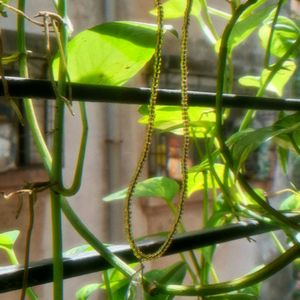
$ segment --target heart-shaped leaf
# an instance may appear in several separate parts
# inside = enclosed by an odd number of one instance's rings
[[[161,198],[168,202],[172,201],[179,190],[179,184],[174,180],[170,178],[164,177],[154,177],[138,183],[135,189],[134,197],[154,197]],[[111,201],[125,199],[127,194],[128,188],[122,190],[104,197],[103,200],[108,202]]]
[[[72,82],[108,85],[122,85],[139,72],[143,67],[152,57],[155,50],[157,25],[134,22],[127,22],[115,22],[105,23],[86,30],[75,36],[68,44],[68,72]],[[59,62],[59,55],[53,60],[53,72],[57,78]],[[169,25],[166,29],[170,29]]]

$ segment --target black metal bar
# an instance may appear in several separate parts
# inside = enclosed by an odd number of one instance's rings
[[[85,84],[71,83],[72,93],[72,99],[89,102],[103,102],[127,104],[145,104],[149,103],[150,92],[150,88],[136,88],[109,86],[91,85]],[[224,107],[235,108],[265,110],[286,110],[295,111],[300,110],[300,99],[285,99],[236,95],[228,94],[223,94],[223,103]],[[10,95],[14,97],[27,97],[52,99],[55,97],[50,81],[29,79],[13,77],[6,77]],[[215,93],[189,91],[189,106],[210,107],[215,107]],[[158,97],[158,104],[165,105],[179,105],[181,100],[181,94],[179,90],[160,89]],[[0,84],[0,96],[3,96],[3,86]]]
[[[176,235],[170,247],[165,255],[169,255],[181,252],[199,248],[214,244],[222,243],[238,239],[260,234],[280,229],[272,225],[264,224],[254,221],[246,221],[228,225],[218,228],[208,229],[181,234]],[[108,262],[95,251],[90,253],[82,254],[64,258],[64,279],[70,278],[104,270],[111,267]],[[29,271],[28,286],[34,286],[52,282],[52,259],[47,259],[37,262],[30,263]],[[23,274],[24,270],[23,267],[19,267],[9,266],[11,267],[0,268],[0,293],[2,293],[23,288],[22,287]],[[136,259],[128,245],[110,246],[111,251],[127,262],[134,262]],[[162,244],[164,240],[161,236],[157,238],[151,236],[151,240],[144,240],[138,244],[144,252],[151,252]],[[296,221],[300,221],[300,216],[290,217]]]

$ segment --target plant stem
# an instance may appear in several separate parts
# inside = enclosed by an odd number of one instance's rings
[[[25,18],[23,14],[18,14],[17,19],[17,47],[20,54],[19,59],[19,73],[21,77],[27,78],[28,76],[27,60],[26,55],[27,55],[26,51],[25,30]],[[25,113],[29,124],[30,128],[34,127],[37,130],[32,131],[34,139],[37,141],[36,145],[39,151],[39,152],[43,153],[48,159],[50,155],[45,143],[43,143],[43,138],[40,130],[38,124],[37,120],[34,113],[32,102],[30,99],[23,99]],[[38,298],[32,288],[26,288],[26,295],[32,300],[37,300]],[[18,10],[25,12],[25,0],[18,0]],[[13,251],[9,257],[13,264],[18,264],[18,261]],[[44,164],[46,168],[48,164]]]
[[[103,270],[103,277],[106,288],[106,290],[107,300],[113,300],[113,293],[111,288],[109,279],[108,272],[106,269],[104,272]]]
[[[281,213],[268,204],[268,203],[255,192],[244,177],[242,173],[235,169],[232,157],[229,149],[226,144],[223,129],[223,108],[222,106],[223,102],[222,97],[224,89],[225,72],[228,53],[228,42],[233,28],[242,13],[250,6],[256,3],[258,0],[249,0],[238,7],[226,27],[223,34],[220,49],[218,68],[216,99],[216,134],[219,144],[221,153],[230,169],[235,173],[238,181],[243,188],[253,200],[259,204],[266,212],[281,224],[283,229],[287,230],[294,229],[298,231],[300,227],[297,223],[288,219]],[[293,46],[300,44],[300,37],[297,41],[288,51],[296,50]],[[276,72],[280,69],[274,68],[271,72]]]
[[[194,251],[189,251],[189,255],[191,259],[198,276],[201,278],[201,267],[199,263],[196,255]],[[174,216],[176,217],[176,213],[177,213],[175,205],[172,204],[174,203],[168,202],[167,203],[167,204]],[[188,271],[189,271],[192,278],[194,282],[197,282],[194,273],[190,267],[189,268],[188,266]],[[179,223],[179,228],[181,231],[182,232],[186,232],[186,230],[182,222]],[[186,263],[189,266],[189,264],[185,257],[186,256],[181,256],[181,257]]]
[[[62,242],[62,233],[61,210],[61,206],[60,195],[51,189],[51,198],[52,220],[52,241],[53,263],[53,291],[54,299],[63,300],[63,262],[62,260],[63,256],[62,251],[63,253]]]
[[[54,299],[59,300],[63,300],[63,270],[62,255],[63,250],[62,241],[61,207],[61,197],[55,190],[51,189],[52,224],[53,252],[53,290]],[[54,123],[53,150],[52,149],[53,161],[51,171],[51,178],[53,182],[59,181],[62,176],[63,144],[64,146],[64,103],[60,96],[56,100]],[[64,96],[66,88],[66,72],[64,63],[61,58],[59,67],[58,82],[57,90],[59,95]],[[62,46],[63,56],[66,57],[66,49],[68,37],[65,24],[60,24],[60,41]],[[58,13],[64,21],[67,16],[67,9],[66,0],[58,0]]]
[[[296,244],[266,266],[254,272],[239,278],[233,280],[220,283],[203,286],[195,286],[173,285],[169,285],[165,286],[157,283],[155,287],[149,287],[151,294],[154,295],[158,293],[170,295],[201,296],[206,296],[222,294],[245,288],[251,286],[268,278],[274,274],[279,271],[290,263],[295,259],[299,257],[300,251],[300,246]]]
[[[201,8],[201,9],[203,12],[203,18],[207,25],[210,31],[210,35],[212,36],[210,39],[213,43],[214,46],[216,42],[217,41],[219,40],[219,36],[217,32],[215,27],[214,26],[209,14],[208,9],[207,3],[206,0],[200,0]]]
[[[299,48],[300,42],[300,37],[298,37],[294,44],[292,44],[286,52],[276,63],[276,64],[272,66],[271,70],[264,82],[263,82],[256,95],[256,97],[262,97],[266,90],[269,84],[272,80],[276,74],[282,67],[284,63],[291,55],[293,53]],[[250,124],[254,116],[255,111],[253,110],[248,110],[243,120],[239,129],[239,131],[245,130]]]

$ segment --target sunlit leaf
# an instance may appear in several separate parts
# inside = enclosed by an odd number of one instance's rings
[[[270,50],[271,54],[277,57],[283,56],[299,37],[300,31],[299,27],[289,18],[283,16],[279,16],[273,34],[271,46]],[[271,25],[272,19],[267,24],[261,27],[259,31],[259,35],[262,46],[266,49],[268,44],[268,38],[270,34],[271,30]],[[298,55],[296,52],[291,55],[293,57]]]
[[[177,182],[171,178],[163,177],[153,177],[138,183],[135,190],[134,197],[154,197],[161,198],[168,202],[172,201],[179,190],[179,186]],[[122,190],[104,197],[103,200],[108,202],[111,201],[125,199],[127,194],[127,188]]]
[[[238,132],[231,136],[228,141],[228,145],[230,146],[232,152],[232,156],[237,168],[238,169],[254,150],[255,150],[264,142],[272,138],[274,134],[273,128],[267,127],[266,128],[262,128],[254,130],[255,129],[248,129],[244,131]]]
[[[178,284],[182,283],[184,279],[186,274],[187,268],[186,264],[183,262],[178,262],[176,263],[163,269],[152,270],[146,273],[145,276],[150,282],[158,282],[161,284]],[[169,300],[174,298],[173,296],[165,295],[158,295],[152,296],[145,294],[145,300]]]
[[[240,293],[239,292],[235,293],[222,295],[218,295],[209,297],[206,298],[209,300],[256,300],[258,299],[257,296],[250,294],[244,293]]]
[[[227,144],[231,148],[233,159],[237,168],[239,168],[242,164],[249,156],[252,152],[256,150],[261,144],[271,139],[277,143],[280,147],[295,150],[291,142],[290,137],[292,137],[297,145],[300,145],[300,124],[299,120],[300,113],[295,113],[295,114],[286,116],[278,121],[272,126],[263,128],[255,129],[248,129],[244,131],[238,132],[234,134],[228,139]]]
[[[261,282],[259,283],[230,293],[224,294],[208,297],[208,299],[213,300],[255,300],[259,299],[260,294],[262,285]],[[256,271],[263,267],[262,265],[253,269],[251,273]]]
[[[5,247],[11,249],[16,241],[19,235],[20,231],[18,230],[15,230],[11,231],[0,234],[0,246]]]
[[[283,210],[296,210],[300,208],[300,194],[296,193],[291,195],[285,199],[283,201],[280,206],[280,209]]]
[[[266,90],[267,90],[276,94],[279,96],[282,96],[284,87],[288,83],[296,68],[296,64],[292,61],[285,61],[281,69],[275,74],[270,82],[267,86]],[[270,74],[271,71],[268,69],[264,69],[260,77],[252,76],[246,76],[242,77],[239,79],[239,83],[244,86],[260,88],[264,83],[267,79]]]
[[[228,21],[229,19],[230,21],[231,16],[232,15],[224,11],[208,6],[208,12],[212,15],[214,15],[222,18]]]
[[[181,0],[169,0],[163,3],[164,17],[166,19],[172,19],[179,18],[183,17],[186,5],[186,2]],[[201,6],[199,1],[193,1],[193,7],[192,5],[191,15],[192,15],[198,18],[200,17]],[[151,14],[156,15],[156,9],[154,9],[150,11]]]
[[[68,44],[68,71],[72,82],[108,85],[122,85],[139,72],[143,67],[153,56],[156,43],[156,35],[157,25],[134,22],[127,22],[117,22],[105,23],[94,27],[84,31],[75,36]],[[57,56],[53,63],[53,70],[57,79],[59,60]]]
[[[296,114],[289,115],[277,121],[273,126],[274,131],[278,132],[277,133],[273,140],[279,146],[284,149],[287,149],[296,152],[295,145],[293,145],[292,138],[294,142],[299,148],[300,142],[300,113],[294,113]]]
[[[85,286],[79,289],[76,293],[76,300],[85,300],[89,298],[94,292],[100,289],[100,284],[96,283],[92,283],[92,284],[85,285]]]
[[[242,15],[233,28],[228,43],[228,49],[229,53],[235,49],[239,45],[247,39],[265,20],[273,15],[274,11],[274,5],[270,5],[259,10],[256,9],[261,6],[266,0],[261,0],[255,4],[250,6]],[[216,51],[219,52],[220,40],[216,46]]]
[[[87,244],[83,244],[85,245],[82,245],[72,248],[68,250],[63,253],[64,256],[72,256],[80,254],[89,252],[94,251],[94,249],[91,245]]]
[[[188,174],[188,196],[191,196],[194,192],[199,191],[205,189],[205,182],[204,176],[203,172],[198,171],[194,167],[193,171],[189,171]],[[224,176],[225,168],[225,166],[221,164],[214,164],[214,169],[217,174],[220,178],[222,180]],[[218,187],[218,185],[215,181],[215,183],[212,182],[212,178],[209,171],[208,171],[207,176],[207,186],[206,188],[211,189],[214,187]]]
[[[1,61],[3,65],[5,65],[18,61],[19,59],[20,54],[18,53],[14,53],[14,54],[7,56],[1,57]]]
[[[179,135],[183,135],[183,131],[182,112],[180,106],[157,106],[156,111],[156,115],[154,125],[155,128],[165,132],[170,132]],[[215,125],[215,112],[210,108],[190,107],[188,111],[189,116],[190,128],[190,135],[193,137],[200,137],[209,136],[213,129]],[[142,106],[139,112],[144,115],[139,121],[139,123],[144,124],[148,124],[148,111],[146,106]]]
[[[1,4],[0,5],[0,15],[3,17],[7,17],[7,12],[5,10],[5,6]],[[7,3],[11,0],[4,0],[2,2],[5,4],[9,4]]]
[[[283,148],[278,145],[277,146],[277,152],[281,168],[285,175],[286,174],[287,174],[288,169],[288,165],[289,151],[285,148]]]

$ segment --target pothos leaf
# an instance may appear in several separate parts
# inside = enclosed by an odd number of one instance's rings
[[[294,149],[290,139],[291,136],[297,145],[300,145],[300,124],[299,119],[300,113],[295,113],[295,114],[287,116],[283,118],[278,121],[272,126],[263,128],[255,129],[248,129],[244,131],[238,132],[234,134],[228,139],[227,144],[231,148],[233,159],[236,164],[236,167],[239,168],[242,164],[249,156],[252,152],[258,148],[261,144],[271,139],[277,143],[280,147]]]
[[[284,149],[288,149],[297,152],[295,149],[295,145],[293,145],[293,141],[299,148],[300,142],[300,124],[299,120],[300,116],[300,113],[294,113],[296,114],[289,115],[279,120],[273,125],[274,131],[278,132],[277,133],[275,137],[274,135],[274,141],[276,144]]]
[[[200,138],[205,136],[209,136],[213,129],[215,125],[215,121],[216,117],[214,110],[209,108],[193,107],[189,107],[188,114],[189,114],[190,130],[190,134],[191,136]],[[183,135],[183,125],[181,108],[178,106],[156,106],[156,115],[154,123],[154,128],[158,129],[165,132],[170,132],[179,135]],[[147,106],[142,106],[139,111],[143,116],[139,121],[139,123],[144,124],[148,124],[148,113]]]
[[[5,6],[1,4],[0,5],[0,13],[2,16],[3,17],[7,17],[7,12],[3,9],[5,9]],[[8,4],[9,0],[4,0],[2,1],[4,4]]]
[[[234,27],[230,36],[228,43],[228,53],[232,52],[235,48],[247,39],[267,18],[271,17],[274,13],[274,5],[270,5],[259,10],[256,10],[265,3],[265,0],[261,0],[256,2],[256,4],[251,5],[241,16]],[[219,52],[220,42],[222,41],[218,41],[215,48],[217,53]]]
[[[96,283],[92,283],[92,284],[85,285],[85,286],[79,289],[76,293],[76,300],[86,300],[96,291],[100,289],[100,284]]]
[[[163,177],[153,177],[138,183],[135,190],[134,197],[156,197],[161,198],[168,202],[172,201],[179,190],[179,186],[177,182],[171,178]],[[127,194],[127,188],[122,190],[104,197],[103,200],[108,202],[111,201],[125,199]]]
[[[94,251],[94,249],[91,245],[87,244],[82,245],[78,246],[77,246],[68,250],[63,253],[64,256],[72,256],[80,254],[89,252]]]
[[[139,72],[152,57],[155,50],[157,25],[134,22],[124,22],[115,22],[105,23],[86,30],[75,36],[68,44],[68,71],[72,82],[108,85],[122,85]],[[53,72],[57,78],[59,63],[59,53],[53,61]],[[165,31],[170,29],[169,25]]]
[[[236,168],[239,169],[243,162],[248,158],[251,153],[255,150],[264,142],[274,136],[274,130],[270,127],[265,127],[267,128],[262,128],[254,130],[255,129],[250,129],[240,132],[238,132],[231,136],[227,142],[232,152],[233,159],[236,164]]]
[[[300,194],[296,193],[291,195],[285,199],[283,201],[280,206],[280,209],[283,210],[296,210],[300,208]]]
[[[198,191],[203,190],[206,188],[211,189],[214,187],[218,187],[218,185],[215,181],[213,182],[212,176],[208,169],[207,176],[207,183],[206,181],[207,186],[205,186],[205,182],[204,173],[196,169],[198,168],[193,168],[188,174],[188,197],[192,195],[194,193]],[[220,178],[222,180],[224,176],[225,168],[226,167],[222,164],[214,164],[214,170]]]
[[[296,68],[296,64],[292,61],[285,61],[282,67],[273,77],[269,84],[268,84],[266,88],[267,90],[276,94],[279,96],[282,96],[284,87],[286,85],[293,74]],[[268,69],[264,69],[260,77],[252,76],[246,76],[242,77],[239,79],[239,83],[244,86],[250,87],[254,87],[259,88],[265,83],[269,76],[271,72],[272,71]]]
[[[300,29],[295,22],[288,18],[283,16],[279,16],[273,32],[272,41],[270,50],[271,54],[277,57],[283,56],[298,38],[300,33]],[[266,49],[268,44],[268,38],[270,34],[271,30],[272,20],[271,20],[259,29],[259,35],[262,47]],[[295,57],[298,53],[294,53],[290,56]]]
[[[184,14],[186,4],[185,1],[179,0],[169,0],[164,3],[163,4],[164,14],[164,18],[169,19],[181,18]],[[192,5],[191,15],[192,15],[198,18],[200,17],[200,13],[201,9],[200,1],[193,1],[193,7]],[[151,14],[156,15],[156,10],[154,9],[150,11]]]
[[[154,281],[158,282],[162,284],[178,284],[182,283],[185,277],[187,268],[186,264],[183,262],[178,262],[166,268],[157,270],[153,270],[146,273],[145,276],[149,281]],[[165,295],[158,295],[152,296],[145,294],[145,300],[170,300],[174,298],[173,296]]]
[[[0,246],[3,247],[10,249],[12,249],[19,235],[20,231],[18,230],[15,230],[11,231],[0,234]]]

